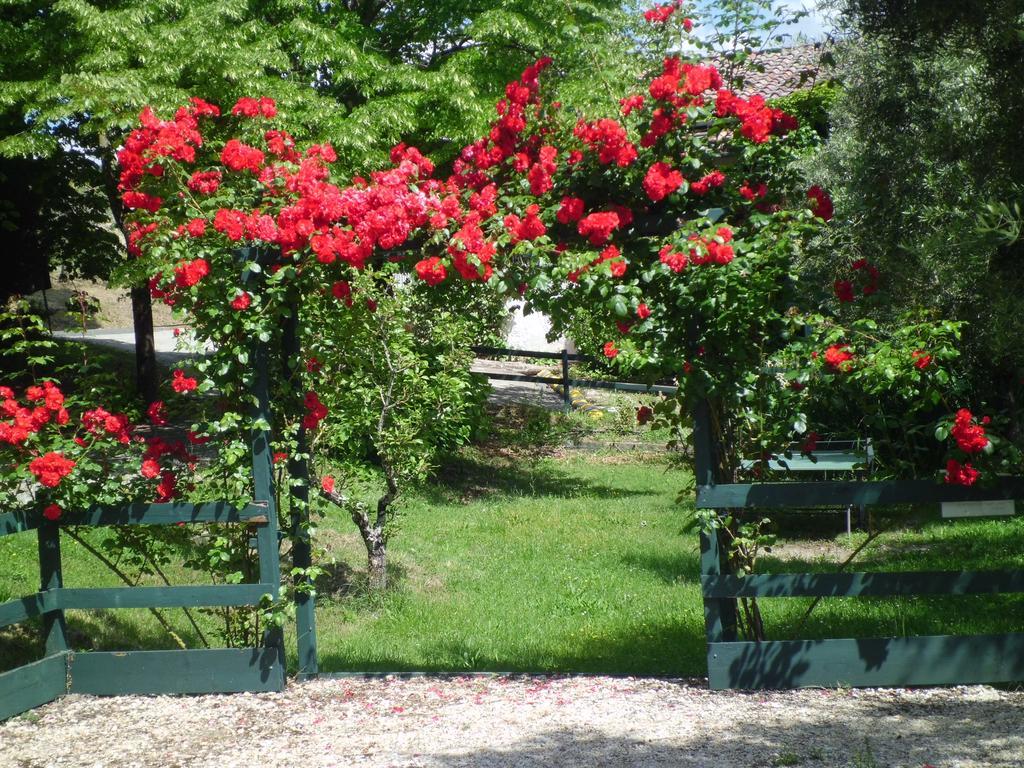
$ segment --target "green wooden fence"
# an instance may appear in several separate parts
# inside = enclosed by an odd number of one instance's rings
[[[1024,592],[1024,571],[976,572],[939,572],[801,573],[737,576],[726,572],[725,546],[716,531],[701,534],[701,577],[705,614],[709,682],[711,689],[791,688],[805,686],[900,686],[1013,682],[1024,680],[1024,633],[966,636],[954,635],[774,641],[738,641],[736,599],[742,597],[781,598],[804,597],[856,597],[908,595],[945,595],[954,596]],[[694,440],[697,481],[697,509],[781,508],[1024,499],[1024,478],[1004,478],[989,488],[972,488],[944,485],[931,481],[769,482],[749,484],[715,484],[714,451],[708,409],[705,403],[695,410]]]
[[[69,647],[64,610],[233,606],[257,606],[267,594],[276,601],[280,594],[279,525],[272,469],[267,345],[254,348],[254,417],[263,428],[252,431],[253,501],[239,509],[223,501],[200,503],[138,503],[115,509],[98,507],[66,513],[59,522],[46,521],[37,511],[0,513],[0,536],[35,531],[38,539],[40,591],[0,605],[0,628],[40,617],[46,652],[42,659],[0,675],[0,721],[71,692],[97,695],[263,691],[281,691],[285,682],[285,656],[281,629],[266,629],[259,647],[115,652],[75,652]],[[255,527],[260,582],[252,584],[103,588],[65,588],[61,577],[61,526],[174,525],[184,523],[237,523]],[[298,604],[300,673],[316,674],[316,648],[312,600],[307,596]],[[308,536],[301,536],[292,556],[297,566],[309,565]],[[305,507],[293,504],[292,531],[304,531]],[[295,328],[286,329],[283,350],[287,354],[295,344]],[[245,248],[238,253],[240,261],[258,260],[262,254]],[[306,478],[305,463],[293,468],[293,476]],[[242,280],[254,279],[247,271]]]

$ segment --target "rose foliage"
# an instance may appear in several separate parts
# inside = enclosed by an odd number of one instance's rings
[[[166,120],[147,111],[119,154],[124,201],[136,211],[130,243],[156,297],[184,311],[217,351],[201,368],[200,390],[216,387],[230,399],[239,396],[251,370],[250,341],[278,339],[283,320],[308,296],[332,298],[338,317],[373,299],[358,278],[370,272],[391,291],[431,288],[441,296],[465,295],[466,286],[490,284],[507,293],[524,292],[532,308],[546,311],[558,325],[568,323],[576,307],[600,308],[608,319],[604,353],[627,371],[679,380],[680,396],[658,409],[667,420],[684,421],[696,399],[709,399],[720,444],[720,476],[736,476],[744,455],[766,460],[804,442],[809,414],[822,414],[829,400],[859,392],[864,412],[848,431],[873,430],[883,419],[879,404],[899,410],[903,423],[958,405],[948,366],[955,362],[958,325],[919,316],[883,338],[867,320],[844,327],[830,310],[834,299],[818,286],[801,286],[797,266],[813,236],[835,213],[826,192],[805,186],[777,162],[797,121],[756,96],[743,97],[728,89],[715,68],[668,56],[643,89],[622,99],[617,114],[592,118],[567,116],[541,86],[552,61],[542,58],[507,88],[489,133],[463,150],[445,179],[414,147],[396,146],[390,167],[340,184],[330,176],[335,154],[328,143],[298,149],[269,99],[242,99],[225,113],[197,98]],[[841,302],[879,291],[885,280],[865,260],[828,287]],[[293,391],[307,396],[304,426],[313,431],[330,413],[308,400],[329,383],[292,362]],[[879,455],[893,467],[919,459],[882,439]],[[238,258],[236,249],[247,244],[262,250],[263,257]],[[944,465],[933,441],[931,472]]]

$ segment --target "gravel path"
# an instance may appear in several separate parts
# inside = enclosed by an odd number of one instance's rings
[[[1024,694],[981,687],[908,690],[808,690],[778,693],[710,692],[695,682],[601,677],[548,678],[542,677],[429,678],[324,680],[291,685],[283,693],[190,697],[67,697],[0,726],[0,766],[232,767],[301,766],[503,767],[596,766],[826,766],[833,768],[1024,766]]]

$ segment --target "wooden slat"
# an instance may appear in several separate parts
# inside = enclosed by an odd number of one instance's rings
[[[678,387],[669,385],[645,384],[641,383],[580,379],[569,379],[570,386],[597,389],[606,389],[618,391],[672,395],[678,391]],[[548,379],[548,382],[559,383],[560,379]]]
[[[767,461],[767,468],[773,471],[801,473],[807,472],[842,471],[852,471],[859,467],[866,466],[868,460],[866,455],[838,451],[834,452],[815,452],[816,462],[802,455],[795,455],[790,458],[781,457]],[[754,467],[757,462],[751,458],[741,461],[741,467],[748,470]]]
[[[13,534],[30,530],[35,526],[30,525],[27,514],[23,512],[8,512],[4,513],[0,513],[0,536]]]
[[[266,507],[262,504],[251,504],[241,509],[237,509],[227,502],[220,501],[194,504],[178,503],[139,503],[116,509],[94,508],[79,513],[67,512],[61,522],[68,524],[79,524],[95,526],[126,524],[145,524],[160,525],[196,522],[240,522],[250,517],[266,514]]]
[[[61,653],[4,673],[0,675],[0,722],[54,700],[66,693],[67,679],[67,654]]]
[[[29,618],[41,615],[47,609],[44,605],[44,599],[42,594],[32,595],[9,601],[0,604],[0,627],[4,627],[24,621]]]
[[[245,649],[201,649],[193,650],[74,653],[69,658],[70,692],[98,695],[158,694],[189,694],[278,691],[284,688],[284,668],[277,648],[249,648]]]
[[[563,352],[519,350],[481,346],[472,346],[471,351],[480,356],[503,356],[524,357],[542,359],[563,359]],[[570,353],[566,355],[567,359],[574,362],[581,361],[589,361],[595,359],[590,356]]]
[[[243,522],[266,516],[266,502],[254,502],[240,509],[234,507],[226,502],[208,502],[199,504],[176,503],[139,503],[120,508],[107,508],[95,507],[82,511],[66,511],[60,521],[61,525],[75,525],[106,526],[131,524],[166,525],[181,523]],[[24,513],[0,513],[0,536],[37,529],[41,524],[37,516]]]
[[[59,591],[57,601],[63,609],[114,609],[257,605],[264,594],[276,592],[276,585],[260,584],[230,584],[226,585],[208,585],[100,588],[65,588]]]
[[[1024,592],[1024,571],[992,571],[988,572],[863,572],[841,573],[756,574],[742,577],[730,575],[704,575],[701,579],[704,596],[708,598],[751,597],[831,597],[913,595],[961,595],[1015,593]]]
[[[825,640],[715,643],[709,644],[708,657],[709,682],[712,689],[738,688],[743,689],[792,688],[808,686],[851,686],[855,687],[949,685],[1013,682],[1024,680],[1024,633],[1000,635],[950,636],[924,636],[904,638],[833,639]]]
[[[991,487],[967,487],[944,484],[929,480],[883,481],[831,481],[704,485],[698,487],[696,507],[706,509],[751,507],[772,508],[892,504],[918,504],[948,501],[962,501],[1024,498],[1024,477],[1001,478]]]
[[[496,372],[470,371],[473,373],[484,376],[492,380],[547,384],[561,384],[560,378],[531,375],[507,374]]]

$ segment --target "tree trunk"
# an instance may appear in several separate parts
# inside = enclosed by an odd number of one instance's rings
[[[147,284],[142,284],[131,289],[131,293],[136,353],[136,375],[137,391],[147,404],[157,400],[159,380],[156,358],[151,299]],[[110,140],[104,132],[99,137],[100,156],[106,195],[111,210],[111,214],[125,244],[127,247],[127,232],[124,221],[125,212],[118,190],[118,180],[113,161],[113,148]]]
[[[147,403],[151,403],[158,399],[158,373],[155,352],[155,341],[150,292],[147,285],[132,287],[131,293],[135,338],[137,390]]]
[[[386,544],[382,541],[372,546],[368,543],[368,587],[371,592],[376,593],[386,590],[388,584],[386,563]]]
[[[359,530],[367,552],[368,560],[368,588],[370,592],[379,592],[387,589],[387,539],[384,532],[384,520],[379,518],[375,524],[371,523],[366,507],[362,504],[356,503],[349,507],[351,518]]]

